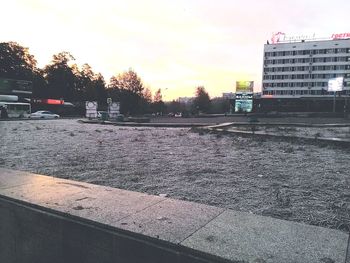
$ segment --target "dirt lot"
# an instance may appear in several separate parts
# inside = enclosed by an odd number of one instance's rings
[[[349,231],[350,225],[350,150],[328,146],[308,145],[304,143],[236,137],[191,132],[187,129],[163,128],[132,128],[79,123],[75,120],[35,120],[30,121],[0,121],[0,166],[54,176],[153,194],[167,194],[172,198],[187,200],[269,216]]]

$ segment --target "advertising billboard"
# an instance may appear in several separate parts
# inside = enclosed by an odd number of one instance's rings
[[[236,93],[239,92],[253,92],[254,82],[255,81],[236,81]]]
[[[236,93],[235,106],[235,112],[252,112],[253,108],[253,93]]]
[[[30,81],[20,80],[16,80],[10,79],[0,78],[0,94],[32,94],[32,82]]]
[[[235,112],[251,112],[253,108],[253,95],[254,81],[236,81],[235,108]]]
[[[342,91],[343,89],[344,82],[344,78],[342,77],[339,77],[335,78],[329,79],[328,84],[328,90],[329,92],[333,92]]]

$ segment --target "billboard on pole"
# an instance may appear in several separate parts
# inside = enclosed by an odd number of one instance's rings
[[[329,79],[328,84],[328,90],[329,92],[333,92],[342,91],[343,89],[344,82],[344,78],[342,77],[339,77],[335,78]]]
[[[235,112],[251,112],[253,108],[253,93],[254,81],[237,81],[236,84],[235,108]]]
[[[255,81],[236,81],[236,93],[239,92],[253,92],[254,82]]]

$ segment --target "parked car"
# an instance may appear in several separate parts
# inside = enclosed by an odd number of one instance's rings
[[[29,117],[29,118],[33,118],[33,119],[37,118],[44,119],[56,119],[60,117],[58,114],[55,114],[49,111],[36,111],[38,112],[31,113]]]

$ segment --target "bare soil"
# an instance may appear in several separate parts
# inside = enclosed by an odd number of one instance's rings
[[[192,201],[242,211],[310,224],[348,231],[350,227],[350,149],[321,145],[309,145],[295,141],[285,141],[274,139],[248,138],[191,132],[189,129],[173,128],[133,128],[79,123],[75,120],[0,121],[0,166],[86,182],[153,194],[166,194],[172,198]]]

